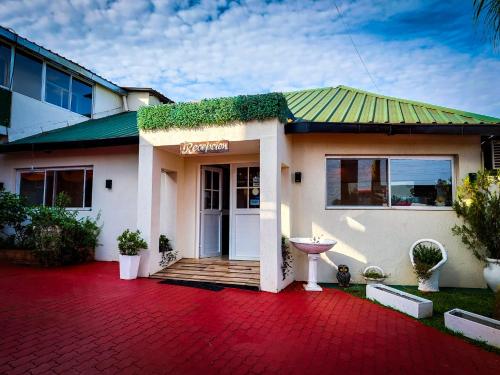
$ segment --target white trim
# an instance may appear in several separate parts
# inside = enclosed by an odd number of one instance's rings
[[[391,201],[392,194],[391,179],[391,160],[449,160],[451,163],[452,200],[455,196],[456,191],[455,170],[455,156],[439,155],[361,155],[333,155],[325,154],[325,167],[324,171],[325,181],[325,194],[324,198],[325,204],[325,210],[404,210],[427,211],[453,211],[452,206],[445,206],[441,207],[435,206],[392,206]],[[383,159],[387,160],[387,171],[388,199],[387,206],[363,206],[341,205],[335,206],[331,205],[327,205],[328,183],[326,176],[327,176],[327,159],[350,159],[354,160],[365,159]]]

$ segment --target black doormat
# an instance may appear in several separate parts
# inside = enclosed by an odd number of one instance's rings
[[[226,284],[209,282],[205,282],[184,280],[177,280],[167,279],[159,282],[159,283],[173,285],[190,287],[214,291],[218,292],[226,288],[235,288],[239,289],[255,291],[259,291],[259,288],[257,286],[241,285]]]

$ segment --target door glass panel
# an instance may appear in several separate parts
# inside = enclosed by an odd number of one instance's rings
[[[209,190],[205,190],[204,193],[204,209],[211,209],[211,191]]]
[[[219,191],[214,190],[212,196],[212,209],[216,209],[216,210],[220,209],[219,204],[219,196],[220,198]]]
[[[218,190],[219,188],[219,182],[220,176],[219,172],[213,172],[213,189]]]
[[[250,193],[249,206],[249,208],[260,208],[260,189],[256,187],[249,189]]]
[[[249,170],[249,186],[252,187],[259,187],[260,185],[260,168],[258,167],[250,167]]]
[[[205,178],[205,189],[211,189],[212,187],[212,172],[207,170],[204,172]]]
[[[37,205],[43,204],[44,182],[44,172],[24,172],[20,174],[20,195],[24,197],[28,204]]]
[[[237,189],[237,208],[239,208],[243,209],[248,208],[248,189],[244,188],[242,189]]]
[[[246,168],[237,168],[237,187],[247,187],[248,185],[248,168],[244,167]]]

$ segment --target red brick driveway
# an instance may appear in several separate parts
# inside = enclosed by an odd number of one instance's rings
[[[40,373],[87,374],[99,373],[140,374],[166,373],[171,374],[360,374],[500,374],[500,357],[421,324],[403,315],[335,290],[326,290],[322,293],[305,293],[298,284],[277,295],[232,289],[215,292],[177,286],[163,285],[151,280],[119,281],[117,264],[104,262],[59,269],[33,269],[0,265],[0,374],[36,374]]]

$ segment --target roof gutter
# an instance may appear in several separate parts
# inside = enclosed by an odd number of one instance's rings
[[[116,138],[100,139],[80,141],[49,142],[45,143],[23,143],[18,144],[14,143],[0,144],[0,153],[4,153],[28,151],[46,151],[66,149],[85,148],[107,147],[114,146],[130,145],[139,144],[139,135],[135,136],[123,137]]]
[[[285,124],[285,134],[292,134],[321,133],[344,133],[357,134],[361,133],[366,134],[385,134],[389,135],[404,134],[435,134],[458,135],[500,136],[500,125],[490,124],[478,124],[442,125],[436,124],[432,125],[414,124],[369,124],[347,123],[306,122],[293,123]]]

